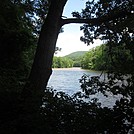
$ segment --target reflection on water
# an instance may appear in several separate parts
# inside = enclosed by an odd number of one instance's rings
[[[58,91],[63,91],[68,94],[71,95],[79,91],[81,91],[80,86],[79,80],[83,74],[86,74],[92,76],[96,76],[101,75],[102,72],[98,71],[82,70],[84,69],[76,68],[71,68],[67,69],[53,69],[53,72],[51,77],[50,78],[48,85],[48,87],[54,87],[52,88]],[[116,99],[120,97],[118,96],[114,96],[109,94],[109,97],[108,98],[103,96],[101,93],[99,93],[95,95],[95,96],[100,99],[99,100],[102,104],[102,106],[109,106],[109,107],[113,106],[113,103],[114,105]]]

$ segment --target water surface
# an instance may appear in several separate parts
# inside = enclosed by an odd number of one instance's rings
[[[96,76],[101,75],[102,72],[100,71],[96,71],[86,70],[78,68],[69,68],[65,69],[67,68],[63,69],[65,68],[61,69],[53,69],[53,72],[50,78],[48,85],[50,87],[54,87],[52,88],[58,91],[63,91],[68,94],[71,95],[72,95],[77,92],[80,91],[82,91],[80,87],[79,79],[83,76],[82,75],[86,74],[92,76]],[[111,94],[109,94],[109,97],[102,96],[104,95],[100,93],[96,94],[95,97],[97,97],[102,104],[102,106],[105,106],[112,107],[117,99],[121,97],[118,96],[114,96]],[[93,95],[92,95],[91,98],[95,96]]]
[[[75,92],[81,91],[80,86],[79,79],[83,76],[81,75],[88,74],[86,75],[96,76],[101,74],[101,72],[97,71],[91,71],[78,68],[65,68],[61,69],[53,69],[53,72],[51,77],[50,78],[48,86],[50,86],[51,88],[51,86],[58,91],[63,91],[71,95],[72,94],[77,93]]]

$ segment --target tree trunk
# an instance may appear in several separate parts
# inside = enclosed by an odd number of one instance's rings
[[[44,90],[47,85],[47,83],[52,72],[51,66],[52,66],[53,57],[55,50],[57,38],[61,27],[61,18],[64,6],[65,6],[67,0],[52,0],[51,3],[47,17],[44,24],[43,24],[40,35],[36,52],[34,61],[30,75],[29,80],[31,86],[32,83],[32,87],[37,90]]]
[[[61,23],[61,18],[63,10],[64,7],[67,1],[68,0],[51,0],[51,2],[48,14],[44,23],[42,27],[38,42],[38,44],[35,56],[34,61],[30,74],[29,78],[21,94],[21,110],[22,114],[27,114],[35,112],[37,112],[42,103],[42,96],[45,89],[47,85],[47,83],[52,72],[51,66],[52,67],[53,56],[55,51],[56,43],[58,36],[60,30],[62,26]]]

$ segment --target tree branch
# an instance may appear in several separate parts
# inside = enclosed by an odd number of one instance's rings
[[[97,20],[99,20],[95,18],[93,19],[82,19],[74,18],[70,18],[68,19],[61,19],[61,24],[62,26],[66,24],[74,23],[81,24],[86,23],[90,25],[96,25],[97,24]]]
[[[107,14],[103,16],[96,18],[88,19],[74,18],[65,19],[61,19],[61,26],[65,25],[66,24],[73,23],[77,23],[81,24],[85,23],[90,25],[91,26],[99,25],[103,23],[118,19],[119,18],[124,18],[124,17],[132,15],[133,17],[134,14],[130,12],[124,11],[122,11],[117,13],[111,14]]]

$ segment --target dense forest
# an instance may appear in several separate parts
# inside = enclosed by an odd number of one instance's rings
[[[53,59],[53,63],[52,67],[55,68],[69,68],[73,67],[74,62],[72,62],[74,61],[70,59],[65,57],[54,57]]]
[[[121,46],[117,46],[116,48],[112,48],[112,52],[113,53],[109,54],[109,49],[107,45],[105,44],[103,44],[103,45],[95,47],[96,48],[93,48],[82,57],[81,62],[82,67],[81,65],[81,67],[85,69],[96,70],[106,70],[104,71],[109,70],[114,71],[118,70],[119,72],[119,70],[123,72],[128,71],[126,72],[131,72],[132,70],[131,71],[132,61],[133,61],[132,56],[130,52],[130,50],[126,49],[125,49],[123,45]]]
[[[83,134],[133,134],[134,132],[134,39],[134,2],[131,0],[89,0],[85,1],[85,8],[80,12],[73,12],[72,14],[73,18],[65,18],[61,15],[68,0],[4,0],[4,1],[0,0],[0,134]],[[107,79],[102,80],[100,76],[91,76],[83,75],[79,81],[81,86],[82,91],[76,93],[71,96],[62,92],[57,92],[51,88],[47,87],[47,83],[52,73],[52,63],[57,41],[58,35],[61,32],[62,26],[71,23],[79,23],[83,24],[80,28],[83,32],[83,36],[79,39],[88,45],[98,38],[106,42],[107,43],[90,51],[85,54],[82,60],[83,64],[83,68],[102,70],[107,70]],[[107,107],[102,107],[97,98],[89,98],[93,95],[97,94],[98,92],[107,97],[107,92],[111,95],[121,95],[120,99],[116,101],[115,105],[111,108]],[[63,65],[66,60],[67,66],[72,66],[72,61],[64,59],[60,64]],[[55,59],[59,63],[59,58]],[[83,100],[88,99],[88,101]]]

